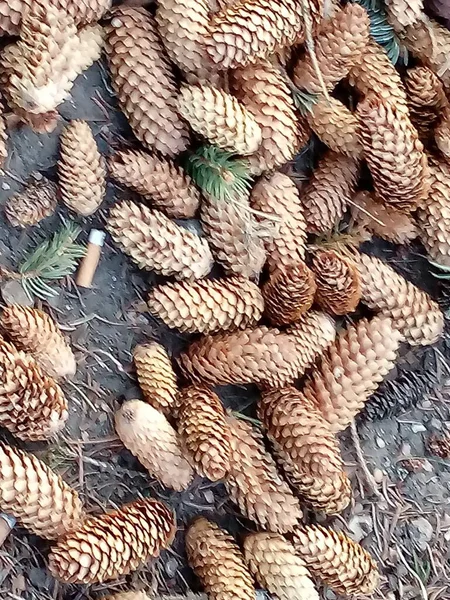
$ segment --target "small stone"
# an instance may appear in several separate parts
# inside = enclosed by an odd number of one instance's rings
[[[179,568],[179,565],[177,560],[173,558],[169,558],[169,559],[165,561],[164,568],[166,573],[169,578],[174,578]]]
[[[421,433],[427,431],[426,427],[422,424],[416,423],[418,424],[413,424],[411,425],[411,429],[413,433]]]
[[[386,443],[381,437],[377,437],[376,439],[376,443],[378,448],[382,449],[386,447]]]
[[[384,479],[385,474],[384,473],[381,469],[377,468],[375,468],[373,472],[373,475],[375,482],[381,484]]]
[[[1,185],[2,189],[6,191],[11,189],[11,186],[5,181],[3,181]]]
[[[212,491],[210,490],[206,490],[203,494],[204,497],[206,502],[209,504],[214,504],[214,495]]]
[[[12,281],[8,281],[1,286],[1,292],[3,299],[7,305],[18,304],[25,306],[31,307],[34,305],[34,301],[28,297],[19,281],[15,280],[10,280]]]
[[[407,457],[411,456],[411,445],[408,443],[403,443],[400,448],[400,455],[403,456]]]
[[[350,520],[348,524],[348,528],[350,533],[350,537],[356,541],[359,542],[369,535],[373,530],[373,522],[372,518],[368,515],[354,515]]]
[[[421,551],[425,551],[429,543],[433,537],[434,529],[432,525],[428,520],[423,517],[419,517],[411,522],[408,526],[411,538],[413,542],[417,547]]]
[[[421,404],[421,408],[425,410],[432,408],[433,405],[431,401],[429,400],[424,400]]]
[[[439,419],[435,418],[432,418],[430,422],[430,424],[433,429],[442,430],[442,423]]]

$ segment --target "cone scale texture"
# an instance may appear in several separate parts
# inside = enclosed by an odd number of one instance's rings
[[[176,409],[178,389],[176,376],[173,369],[172,363],[164,347],[155,342],[136,346],[133,352],[134,363],[135,363],[139,385],[146,401],[156,409],[166,414],[170,414]]]
[[[447,104],[445,93],[442,83],[434,72],[427,67],[421,66],[417,66],[408,70],[404,78],[404,82],[408,100],[408,105],[412,122],[417,129],[421,140],[425,143],[429,142],[432,135],[432,130],[437,124],[440,118],[441,112]]]
[[[331,317],[325,313],[313,310],[310,310],[305,313],[293,324],[285,331],[294,337],[302,349],[305,363],[309,366],[313,363],[316,358],[322,354],[335,339],[336,333],[335,323]]]
[[[54,214],[57,206],[57,188],[55,184],[46,178],[44,178],[30,184],[21,192],[8,199],[5,206],[5,214],[11,224],[16,227],[26,227],[35,225],[44,219]]]
[[[404,29],[406,27],[414,24],[422,18],[424,4],[423,0],[386,0],[385,4],[388,21],[396,31],[401,33]]]

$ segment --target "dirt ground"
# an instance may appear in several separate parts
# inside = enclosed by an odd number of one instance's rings
[[[88,509],[94,513],[113,508],[136,497],[151,495],[167,501],[177,512],[179,529],[175,544],[157,562],[143,568],[124,581],[88,588],[58,585],[46,572],[45,561],[48,545],[17,527],[0,551],[0,598],[7,600],[77,600],[100,597],[104,593],[136,586],[164,595],[198,590],[198,583],[186,565],[183,549],[183,528],[190,518],[200,513],[215,518],[239,534],[252,527],[227,500],[222,486],[199,479],[184,493],[172,493],[161,488],[123,447],[113,431],[113,414],[122,401],[139,395],[131,363],[131,351],[136,344],[147,339],[159,339],[175,356],[186,343],[186,338],[170,332],[138,307],[155,278],[139,270],[107,240],[93,290],[79,291],[70,280],[65,283],[58,298],[48,307],[71,339],[80,369],[73,380],[63,385],[70,401],[70,421],[65,431],[54,443],[27,445],[80,491]],[[360,452],[355,451],[355,441],[350,432],[341,437],[346,463],[353,480],[354,505],[331,523],[347,530],[374,554],[381,566],[383,581],[377,599],[450,599],[449,543],[450,539],[450,463],[429,455],[424,442],[432,433],[445,434],[450,426],[450,418],[447,399],[450,385],[446,340],[436,348],[427,351],[426,356],[405,349],[404,361],[414,369],[427,368],[437,370],[440,384],[432,397],[424,398],[417,410],[378,423],[359,426]],[[50,135],[35,135],[26,127],[11,132],[9,156],[0,183],[0,205],[23,185],[34,170],[55,179],[59,132],[68,120],[81,117],[89,122],[105,155],[129,143],[130,131],[113,98],[106,69],[98,63],[77,80],[71,99],[60,108],[62,118],[57,131]],[[0,264],[13,268],[23,259],[24,253],[55,230],[69,215],[62,207],[39,227],[23,232],[11,228],[0,218]],[[374,244],[371,248],[436,297],[440,292],[418,247],[406,253],[387,245]],[[107,201],[93,218],[81,221],[84,241],[91,227],[103,227],[109,204],[130,194],[108,183]],[[239,388],[219,390],[226,405],[250,413],[254,390]],[[376,477],[376,488],[368,479],[365,468]],[[336,598],[328,590],[322,598]]]

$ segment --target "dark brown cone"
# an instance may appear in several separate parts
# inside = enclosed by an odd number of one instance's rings
[[[361,290],[360,279],[356,265],[349,259],[340,255],[332,250],[319,250],[313,255],[312,264],[312,269],[314,273],[317,286],[315,299],[317,303],[323,310],[335,315],[344,315],[355,311],[361,297]]]

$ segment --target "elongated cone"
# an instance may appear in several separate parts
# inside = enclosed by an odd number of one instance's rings
[[[256,325],[261,318],[264,307],[264,301],[260,290],[257,285],[241,277],[232,277],[227,279],[207,280],[192,282],[167,283],[153,288],[149,294],[148,301],[149,311],[160,318],[170,328],[177,329],[182,332],[195,333],[212,333],[222,330],[244,329]]]
[[[312,270],[314,274],[317,287],[315,299],[318,305],[325,311],[335,315],[344,315],[355,311],[361,297],[361,290],[360,279],[357,267],[354,262],[332,250],[319,250],[312,256]]]
[[[176,408],[178,404],[177,397],[178,392],[177,379],[173,369],[171,361],[164,347],[156,342],[136,346],[133,352],[133,356],[136,368],[138,381],[146,401],[156,409],[168,415],[176,412]]]
[[[262,437],[251,425],[233,417],[227,417],[231,433],[230,444],[231,442],[230,471],[225,482],[225,486],[232,500],[237,504],[244,515],[266,529],[281,533],[286,533],[294,529],[302,517],[302,512],[298,501],[294,496],[287,484],[278,473],[273,458],[265,449]]]
[[[335,322],[328,314],[313,310],[309,310],[301,316],[296,322],[286,329],[286,332],[293,336],[302,349],[305,362],[310,366],[329,346],[335,340],[336,334]]]
[[[266,171],[270,171],[288,162],[307,143],[309,136],[309,130],[304,121],[300,120],[296,114],[291,92],[284,77],[280,70],[268,61],[261,61],[254,65],[232,71],[230,75],[230,84],[233,93],[254,117],[262,131],[262,141],[258,150],[247,158],[251,173],[258,175]]]
[[[117,433],[124,444],[148,470],[152,476],[156,478],[166,487],[179,491],[187,488],[192,480],[194,475],[193,469],[184,457],[182,447],[177,434],[164,415],[145,402],[138,400],[131,400],[124,403],[115,416],[115,426]]]
[[[198,279],[207,275],[213,266],[213,259],[207,242],[203,239],[178,225],[169,219],[162,213],[134,203],[124,201],[114,206],[110,212],[107,227],[113,239],[138,265],[140,269],[153,270],[165,276],[174,276],[178,279]]]
[[[301,495],[304,500],[312,509],[331,514],[340,512],[347,507],[351,499],[351,484],[345,472],[338,442],[325,419],[308,399],[294,387],[287,387],[282,389],[269,391],[263,394],[259,406],[259,415],[269,438],[272,442],[276,457],[291,484]]]
[[[413,25],[422,18],[424,4],[423,0],[386,0],[385,4],[388,21],[396,31],[400,33],[408,26]]]
[[[189,134],[187,126],[182,120],[177,112],[176,97],[178,93],[174,76],[158,35],[155,22],[148,12],[143,8],[120,7],[114,11],[114,17],[107,31],[107,55],[114,87],[117,93],[121,107],[127,117],[135,135],[146,148],[158,150],[164,155],[173,156],[185,150],[189,143]]]
[[[193,218],[200,204],[200,194],[188,174],[169,159],[155,154],[150,154],[135,150],[123,150],[108,160],[109,172],[114,179],[141,195],[155,207],[171,218]]]
[[[218,396],[211,390],[204,386],[191,386],[181,391],[179,398],[180,406],[178,421],[178,431],[183,443],[193,460],[197,470],[202,476],[206,476],[212,481],[217,481],[225,478],[230,468],[230,456],[231,452],[229,427],[226,420],[226,413]]]
[[[259,584],[279,600],[319,600],[319,595],[315,587],[305,563],[296,553],[293,545],[282,536],[276,533],[261,532],[251,534],[246,537],[243,544],[244,558],[250,570]]]
[[[305,189],[301,194],[301,200],[306,221],[308,231],[317,234],[330,233],[342,218],[355,192],[359,175],[360,163],[355,159],[336,153],[328,152],[319,163]]]
[[[200,516],[191,524],[186,533],[186,551],[189,564],[199,578],[211,600],[255,600],[255,591],[252,578],[245,565],[243,555],[232,537],[225,531],[221,529],[214,523]]]
[[[395,328],[395,324],[390,317],[373,317],[370,321],[364,319],[340,332],[335,340],[319,363],[317,369],[307,377],[303,391],[308,400],[314,404],[331,426],[331,430],[336,432],[344,430],[360,411],[366,401],[393,367],[397,359],[401,336]]]
[[[176,523],[173,513],[164,503],[151,499],[143,499],[128,504],[115,511],[88,519],[81,527],[60,538],[49,554],[49,571],[57,579],[67,583],[99,583],[119,578],[135,570],[151,557],[157,557],[162,549],[167,548],[172,541],[176,531]]]
[[[57,188],[55,184],[44,177],[31,183],[21,192],[10,197],[7,201],[5,207],[5,213],[11,225],[18,227],[24,227],[35,225],[44,219],[54,214],[57,206]]]
[[[435,343],[443,333],[444,323],[444,316],[438,304],[426,293],[407,280],[388,265],[378,258],[361,253],[357,262],[361,280],[361,301],[372,309],[380,311],[384,315],[391,317],[394,326],[405,340],[412,345],[425,345]]]
[[[0,323],[2,328],[18,348],[31,353],[43,370],[51,377],[58,377],[73,376],[76,371],[76,361],[72,351],[63,336],[56,322],[49,316],[41,310],[17,305],[12,305],[5,308],[2,314]]]
[[[0,474],[2,482],[0,489],[0,507],[2,511],[15,517],[20,524],[37,535],[46,539],[55,539],[67,532],[79,526],[85,516],[81,501],[76,491],[70,487],[53,471],[48,466],[33,455],[12,447],[0,442]]]
[[[445,107],[441,113],[441,118],[439,122],[434,131],[434,137],[435,143],[437,147],[445,159],[450,160],[450,102]]]
[[[441,112],[448,102],[447,101],[442,83],[434,72],[427,67],[421,66],[417,66],[407,70],[404,80],[411,120],[414,125],[418,130],[421,140],[425,143],[429,142],[435,126],[439,121]]]

